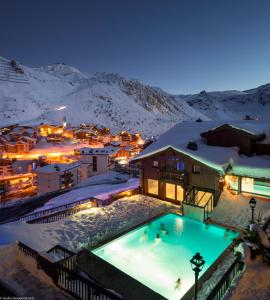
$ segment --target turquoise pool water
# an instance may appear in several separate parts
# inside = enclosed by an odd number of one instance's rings
[[[179,300],[190,288],[194,282],[194,275],[190,265],[190,260],[197,251],[203,256],[206,262],[203,270],[200,275],[204,273],[231,243],[238,234],[213,225],[207,226],[203,223],[181,216],[174,214],[167,214],[116,239],[92,251],[96,255],[137,280],[166,298]],[[175,283],[180,278],[181,284]],[[156,237],[158,233],[160,238]]]

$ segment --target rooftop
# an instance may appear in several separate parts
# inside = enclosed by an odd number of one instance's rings
[[[60,172],[64,172],[69,170],[80,166],[80,163],[75,162],[77,163],[65,164],[60,164],[62,163],[56,164],[50,164],[46,166],[37,168],[35,171],[37,173],[49,173]]]
[[[200,134],[217,128],[227,123],[232,127],[257,134],[265,134],[267,140],[270,136],[270,122],[254,121],[249,120],[247,121],[228,121],[230,122],[218,121],[190,122],[185,122],[177,124],[171,129],[164,133],[157,141],[150,145],[137,156],[133,159],[136,160],[141,159],[155,154],[166,149],[171,148],[207,165],[216,170],[221,174],[224,174],[228,167],[232,166],[232,172],[236,175],[254,176],[254,172],[256,171],[256,177],[261,178],[270,178],[270,156],[258,156],[254,155],[250,157],[243,155],[239,155],[237,147],[230,147],[208,146],[201,137]],[[198,150],[192,150],[186,147],[190,140],[196,142],[198,146]]]

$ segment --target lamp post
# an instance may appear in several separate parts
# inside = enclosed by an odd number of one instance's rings
[[[249,202],[249,203],[251,210],[252,214],[251,221],[252,225],[254,222],[254,210],[256,206],[256,201],[254,197],[252,197]]]
[[[199,273],[201,272],[205,263],[204,259],[203,258],[198,251],[192,258],[190,261],[192,270],[194,271],[195,275],[194,295],[194,300],[197,300],[197,289]]]

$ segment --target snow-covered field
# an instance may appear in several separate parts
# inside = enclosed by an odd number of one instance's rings
[[[246,196],[241,194],[239,195],[235,195],[225,189],[220,198],[217,206],[214,210],[211,216],[211,219],[219,223],[226,225],[243,229],[249,224],[251,217],[251,210],[249,205],[249,201],[252,196]],[[270,201],[257,199],[257,202],[255,210],[255,220],[261,213],[262,221],[267,219],[270,215]]]
[[[20,221],[5,224],[0,226],[0,245],[7,245],[19,240],[39,251],[47,250],[57,244],[61,244],[70,249],[76,251],[86,244],[93,246],[102,240],[108,238],[131,228],[149,219],[162,213],[165,213],[176,208],[174,205],[151,197],[139,195],[120,199],[108,206],[101,208],[93,208],[83,211],[72,216],[54,223],[42,224],[30,224]]]

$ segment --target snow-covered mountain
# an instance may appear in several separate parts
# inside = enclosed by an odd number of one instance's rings
[[[186,100],[188,104],[205,115],[212,119],[220,120],[237,119],[241,119],[247,115],[253,117],[257,117],[261,119],[270,120],[270,84],[266,84],[254,89],[243,91],[235,91],[213,92],[209,92],[203,91],[198,94],[190,95],[182,95],[175,97],[181,101]]]
[[[34,123],[47,122],[60,123],[64,115],[71,124],[79,124],[84,122],[107,126],[117,131],[125,129],[136,131],[141,131],[147,135],[158,135],[182,120],[193,120],[199,118],[206,119],[203,115],[192,108],[183,100],[176,100],[174,96],[167,93],[158,88],[145,85],[136,80],[127,79],[115,74],[99,73],[92,76],[84,74],[74,67],[61,63],[39,68],[32,68],[18,64],[24,74],[18,74],[10,66],[10,61],[0,57],[0,124],[4,125],[22,122]]]

